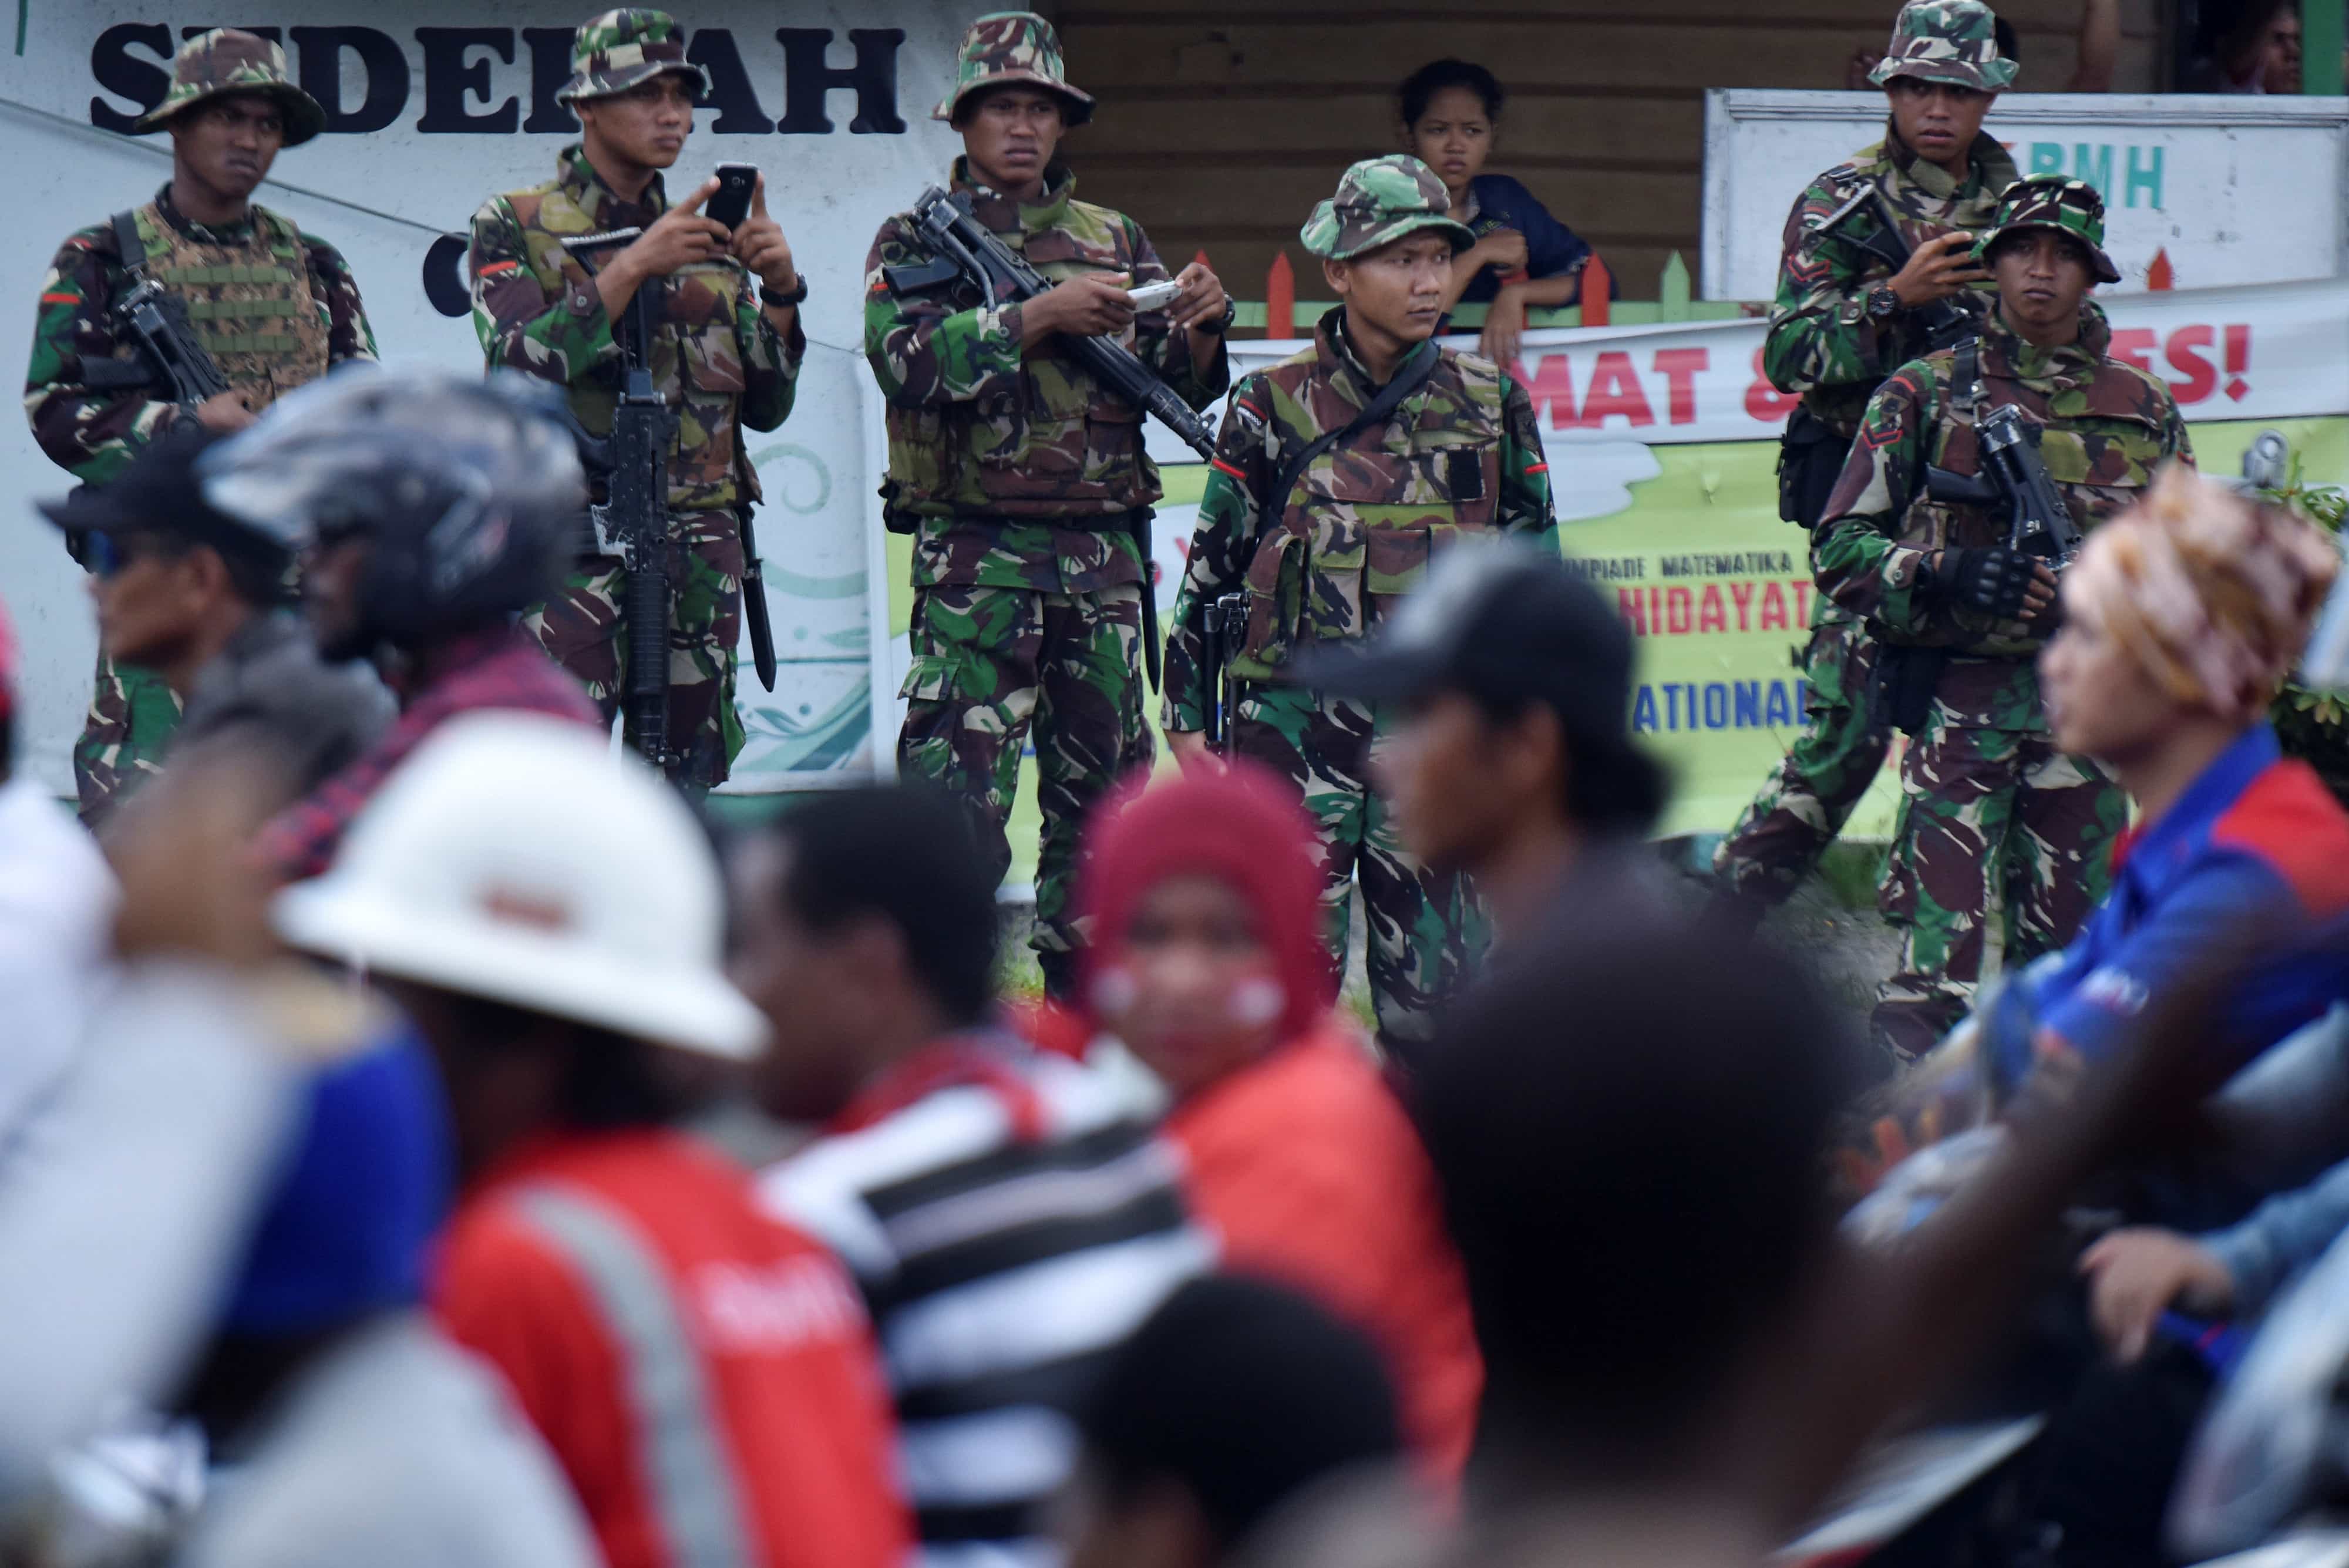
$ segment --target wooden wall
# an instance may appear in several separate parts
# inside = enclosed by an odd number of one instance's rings
[[[1512,95],[1492,169],[1518,175],[1558,216],[1602,250],[1629,298],[1653,298],[1658,272],[1674,249],[1698,266],[1703,91],[1708,87],[1839,88],[1848,54],[1862,43],[1880,49],[1896,5],[1889,0],[1472,0],[1452,11],[1412,0],[1277,0],[1254,9],[1218,0],[1179,10],[1160,0],[1070,0],[1055,8],[1072,80],[1103,100],[1095,120],[1067,143],[1084,195],[1133,213],[1172,265],[1204,248],[1236,296],[1260,299],[1264,272],[1278,247],[1289,247],[1301,297],[1320,297],[1324,288],[1294,240],[1299,224],[1350,161],[1395,149],[1392,87],[1425,60],[1453,54],[1487,65]],[[2023,39],[2024,85],[2058,88],[2074,68],[2078,0],[2002,0]],[[2125,39],[2116,89],[2151,91],[2157,78],[2156,0],[2122,0]]]

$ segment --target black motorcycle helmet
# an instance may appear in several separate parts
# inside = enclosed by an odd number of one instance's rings
[[[556,388],[517,373],[498,371],[484,380],[433,369],[351,364],[280,400],[253,427],[206,452],[198,466],[207,501],[297,550],[358,534],[374,542],[359,590],[364,640],[409,650],[518,613],[551,594],[576,548],[586,502],[585,479]]]

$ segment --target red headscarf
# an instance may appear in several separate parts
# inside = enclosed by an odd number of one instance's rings
[[[1251,909],[1284,991],[1279,1038],[1287,1042],[1318,1024],[1335,997],[1337,979],[1320,935],[1319,863],[1311,826],[1285,781],[1258,765],[1236,759],[1227,768],[1190,772],[1153,787],[1147,779],[1129,784],[1103,805],[1089,831],[1087,859],[1081,874],[1079,908],[1093,923],[1083,961],[1082,1003],[1091,1015],[1093,979],[1117,960],[1136,909],[1154,887],[1171,877],[1203,874],[1219,877],[1237,891]]]

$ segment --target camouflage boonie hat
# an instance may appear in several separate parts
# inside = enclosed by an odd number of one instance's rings
[[[236,29],[216,28],[188,40],[174,57],[171,87],[163,101],[135,122],[134,133],[144,135],[160,130],[171,119],[197,105],[232,93],[251,92],[266,95],[278,104],[284,123],[283,147],[294,147],[313,139],[325,129],[326,114],[319,103],[290,80],[283,47],[257,35]]]
[[[2044,173],[2028,176],[2009,185],[2000,198],[1993,224],[1979,235],[1975,248],[1977,256],[1985,260],[2002,237],[2022,230],[2045,229],[2066,234],[2086,246],[2096,280],[2112,285],[2121,281],[2121,275],[2104,249],[2104,204],[2097,192],[2089,184],[2056,173]]]
[[[559,103],[616,95],[665,73],[689,75],[696,80],[698,94],[706,94],[711,88],[706,71],[686,60],[684,45],[674,18],[665,12],[642,8],[627,8],[605,12],[581,25],[575,32],[572,57],[574,76],[555,95]]]
[[[1473,232],[1449,216],[1450,196],[1440,178],[1423,161],[1406,154],[1392,154],[1356,162],[1343,173],[1335,196],[1319,203],[1299,234],[1309,254],[1330,259],[1346,259],[1374,250],[1423,229],[1443,232],[1455,253],[1475,243]]]
[[[958,48],[955,83],[948,96],[933,109],[932,119],[951,123],[966,98],[988,88],[1009,84],[1030,84],[1059,93],[1065,102],[1064,124],[1074,127],[1091,119],[1095,99],[1067,83],[1060,41],[1051,24],[1040,15],[1021,10],[982,15],[967,31]]]
[[[2002,91],[2013,83],[2017,65],[1998,53],[1993,13],[1978,0],[1911,0],[1899,11],[1885,55],[1868,78],[1879,86],[1897,77],[1910,77],[1991,92]]]

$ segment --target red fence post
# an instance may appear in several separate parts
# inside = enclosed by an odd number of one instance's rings
[[[1266,284],[1266,337],[1270,339],[1286,339],[1293,337],[1295,284],[1290,264],[1284,249],[1278,253],[1268,270]]]
[[[1581,273],[1579,291],[1580,322],[1585,327],[1609,324],[1611,275],[1601,256],[1594,252]]]

